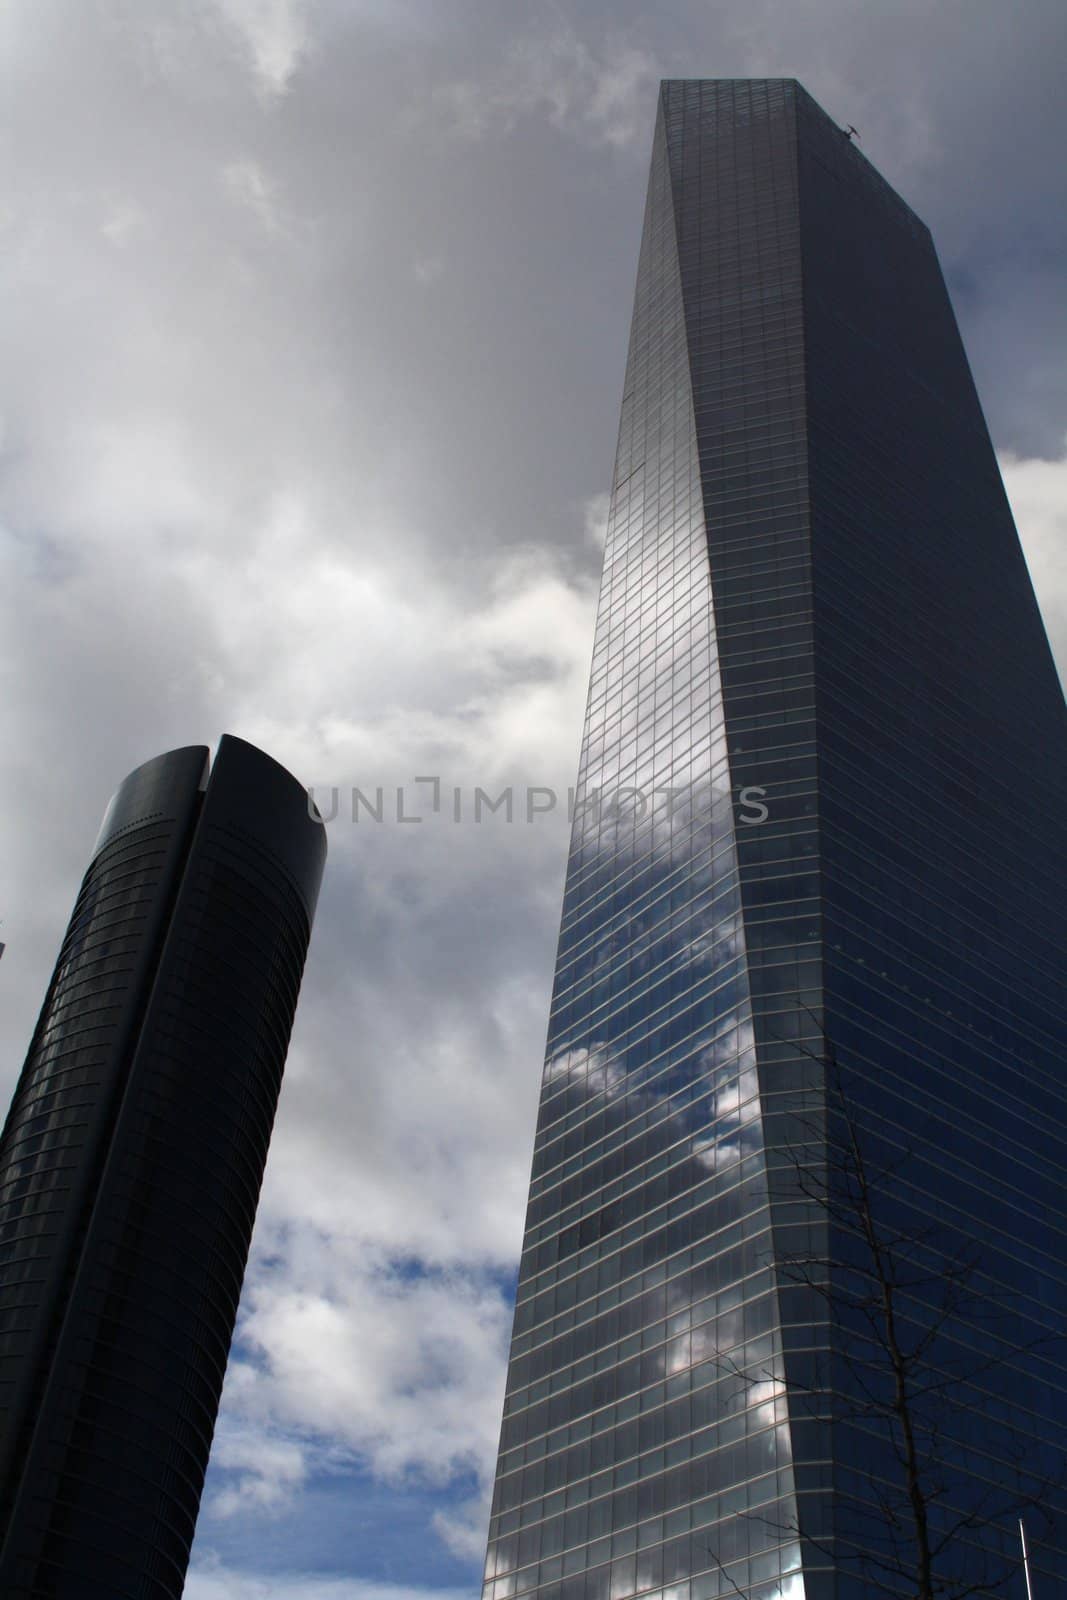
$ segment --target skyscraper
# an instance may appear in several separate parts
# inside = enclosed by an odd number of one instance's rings
[[[995,1580],[1024,1595],[1018,1514],[1029,1522],[1035,1596],[1055,1593],[1067,1564],[1067,1529],[1057,1457],[1067,1433],[1063,1324],[1067,1287],[1064,953],[1067,942],[1067,725],[1064,702],[929,231],[794,80],[664,82],[661,89],[645,215],[490,1532],[484,1600],[750,1597],[831,1600],[919,1594],[927,1557],[949,1596]],[[881,1308],[867,1326],[857,1284],[873,1282],[853,1185],[838,1156],[851,1140],[874,1187],[874,1245],[886,1252],[908,1417],[895,1404]],[[909,1421],[923,1471],[919,1506],[904,1468]]]
[[[105,815],[0,1141],[0,1591],[7,1600],[179,1600],[183,1585],[282,1074],[326,851],[325,831],[296,780],[258,749],[227,735],[210,770],[206,747],[176,749],[139,767],[122,782]]]

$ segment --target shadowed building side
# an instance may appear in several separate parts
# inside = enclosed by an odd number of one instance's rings
[[[252,745],[224,736],[213,769],[203,746],[173,751],[138,768],[119,789],[104,820],[0,1142],[0,1590],[12,1600],[181,1596],[326,849],[325,832],[297,781]]]

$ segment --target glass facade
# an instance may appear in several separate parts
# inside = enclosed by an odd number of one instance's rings
[[[706,1600],[740,1591],[753,1600],[854,1600],[876,1593],[915,1595],[915,1528],[889,1353],[871,1335],[850,1148],[872,1180],[871,1235],[887,1271],[932,1555],[946,1595],[1019,1577],[1019,1509],[1029,1523],[1035,1588],[1064,1570],[1063,1451],[1067,1398],[1061,1330],[1067,1298],[1064,961],[1067,926],[1067,717],[929,232],[795,82],[667,81],[657,116],[490,1532],[483,1600],[528,1595],[551,1600]]]
[[[209,776],[206,748],[190,747],[155,758],[129,776],[113,799],[79,896],[0,1142],[0,1593],[10,1600],[176,1600],[182,1593],[269,1140],[325,855],[325,828],[309,815],[306,791],[289,774],[252,745],[224,736]]]

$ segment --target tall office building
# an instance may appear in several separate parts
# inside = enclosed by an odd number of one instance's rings
[[[238,739],[223,737],[212,769],[206,747],[176,749],[134,770],[114,795],[84,879],[0,1142],[0,1591],[7,1600],[173,1600],[181,1595],[325,854],[325,831],[296,780],[262,752]]]
[[[1062,1331],[1067,1289],[1064,949],[1067,942],[1067,721],[1059,685],[929,231],[846,136],[793,80],[664,82],[656,121],[605,558],[490,1531],[484,1600],[660,1599],[863,1600],[882,1595],[1025,1594],[1018,1519],[1028,1527],[1034,1600],[1057,1594],[1067,1562],[1062,1463],[1067,1407]],[[880,1296],[887,1280],[908,1408],[900,1410]],[[855,1159],[872,1182],[872,1240],[865,1240]],[[909,1424],[920,1475],[905,1474]]]

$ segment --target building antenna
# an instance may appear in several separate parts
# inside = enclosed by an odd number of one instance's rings
[[[1027,1595],[1027,1600],[1034,1600],[1033,1590],[1031,1580],[1028,1543],[1023,1519],[1019,1517],[1019,1529],[1023,1555],[1023,1564]]]
[[[843,130],[847,138],[851,141],[854,137],[858,140],[860,137],[858,130],[854,126],[850,125]]]

